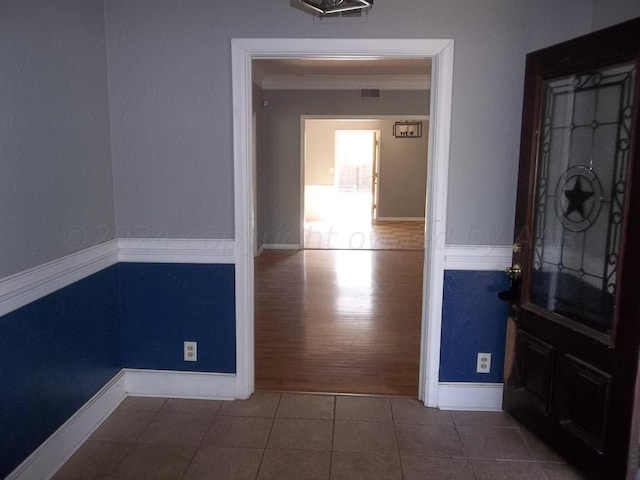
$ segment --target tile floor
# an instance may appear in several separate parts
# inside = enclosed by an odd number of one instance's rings
[[[450,412],[424,408],[416,399],[400,398],[263,393],[257,392],[250,400],[229,402],[129,397],[118,408],[55,475],[55,480],[126,479],[145,479],[288,480],[396,480],[496,480],[500,479],[539,480],[582,479],[555,454],[506,415],[498,412]]]

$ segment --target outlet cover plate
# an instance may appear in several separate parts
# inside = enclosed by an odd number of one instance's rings
[[[480,352],[477,356],[477,364],[476,373],[490,373],[491,365],[491,353],[484,353]]]
[[[197,361],[197,342],[193,341],[184,341],[184,361],[193,361],[193,362]]]

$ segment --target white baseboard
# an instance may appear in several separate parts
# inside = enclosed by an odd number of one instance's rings
[[[438,398],[438,408],[444,410],[494,411],[502,411],[503,383],[497,383],[443,382],[439,383]]]
[[[229,374],[198,372],[168,371],[135,369],[125,369],[126,377],[126,390],[129,395],[136,396],[179,398],[201,399],[232,400],[238,398],[237,391],[237,375]]]
[[[118,247],[116,239],[46,263],[13,275],[0,279],[0,316],[4,315],[104,269],[118,262]]]
[[[486,271],[502,271],[512,263],[512,246],[474,245],[447,245],[445,248],[445,270]]]
[[[51,478],[55,473],[73,454],[127,396],[138,396],[201,399],[232,400],[237,398],[237,386],[236,375],[211,373],[126,369],[123,369],[98,392],[12,472],[5,480],[38,480]]]
[[[297,244],[264,244],[263,246],[263,250],[299,250],[302,248],[301,245]]]
[[[56,472],[115,409],[126,396],[125,385],[125,375],[122,370],[98,392],[55,432],[4,480],[23,480],[46,479],[51,478]]]
[[[426,218],[422,217],[378,217],[377,216],[376,221],[395,222],[424,222]]]
[[[264,252],[265,248],[264,244],[263,246],[262,244],[256,251],[254,256],[257,257],[258,257]]]

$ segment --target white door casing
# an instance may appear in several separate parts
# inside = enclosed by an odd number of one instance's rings
[[[252,60],[258,58],[298,58],[302,57],[355,58],[427,58],[432,60],[429,159],[427,182],[425,256],[419,390],[419,398],[429,407],[438,407],[438,383],[444,271],[448,175],[453,74],[453,39],[324,39],[232,39],[233,132],[234,152],[234,186],[236,321],[236,397],[245,399],[254,392],[254,222],[255,196],[251,153],[252,109]]]

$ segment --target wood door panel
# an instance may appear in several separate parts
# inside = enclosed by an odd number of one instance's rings
[[[608,344],[599,337],[586,334],[581,326],[572,324],[570,320],[564,319],[560,322],[551,319],[535,306],[531,305],[525,305],[519,308],[518,327],[533,336],[547,341],[552,344],[557,351],[557,355],[562,355],[571,351],[576,356],[594,367],[607,372],[611,367],[613,359],[613,351]],[[540,322],[541,317],[548,321]]]
[[[519,329],[517,336],[516,384],[530,399],[544,414],[549,414],[551,398],[555,350],[553,346]]]
[[[517,332],[509,342],[506,357],[515,360],[507,365],[503,408],[559,451],[589,478],[612,480],[635,480],[640,456],[640,378],[638,374],[640,343],[640,52],[640,17],[527,55],[517,199],[515,219],[513,264],[520,266],[520,275],[514,279],[511,330]]]
[[[568,433],[584,443],[596,453],[603,453],[606,437],[608,408],[610,397],[611,376],[578,359],[571,355],[565,355],[560,364],[559,369],[558,382],[562,384],[562,389],[558,389],[558,404],[556,408],[560,423]]]

